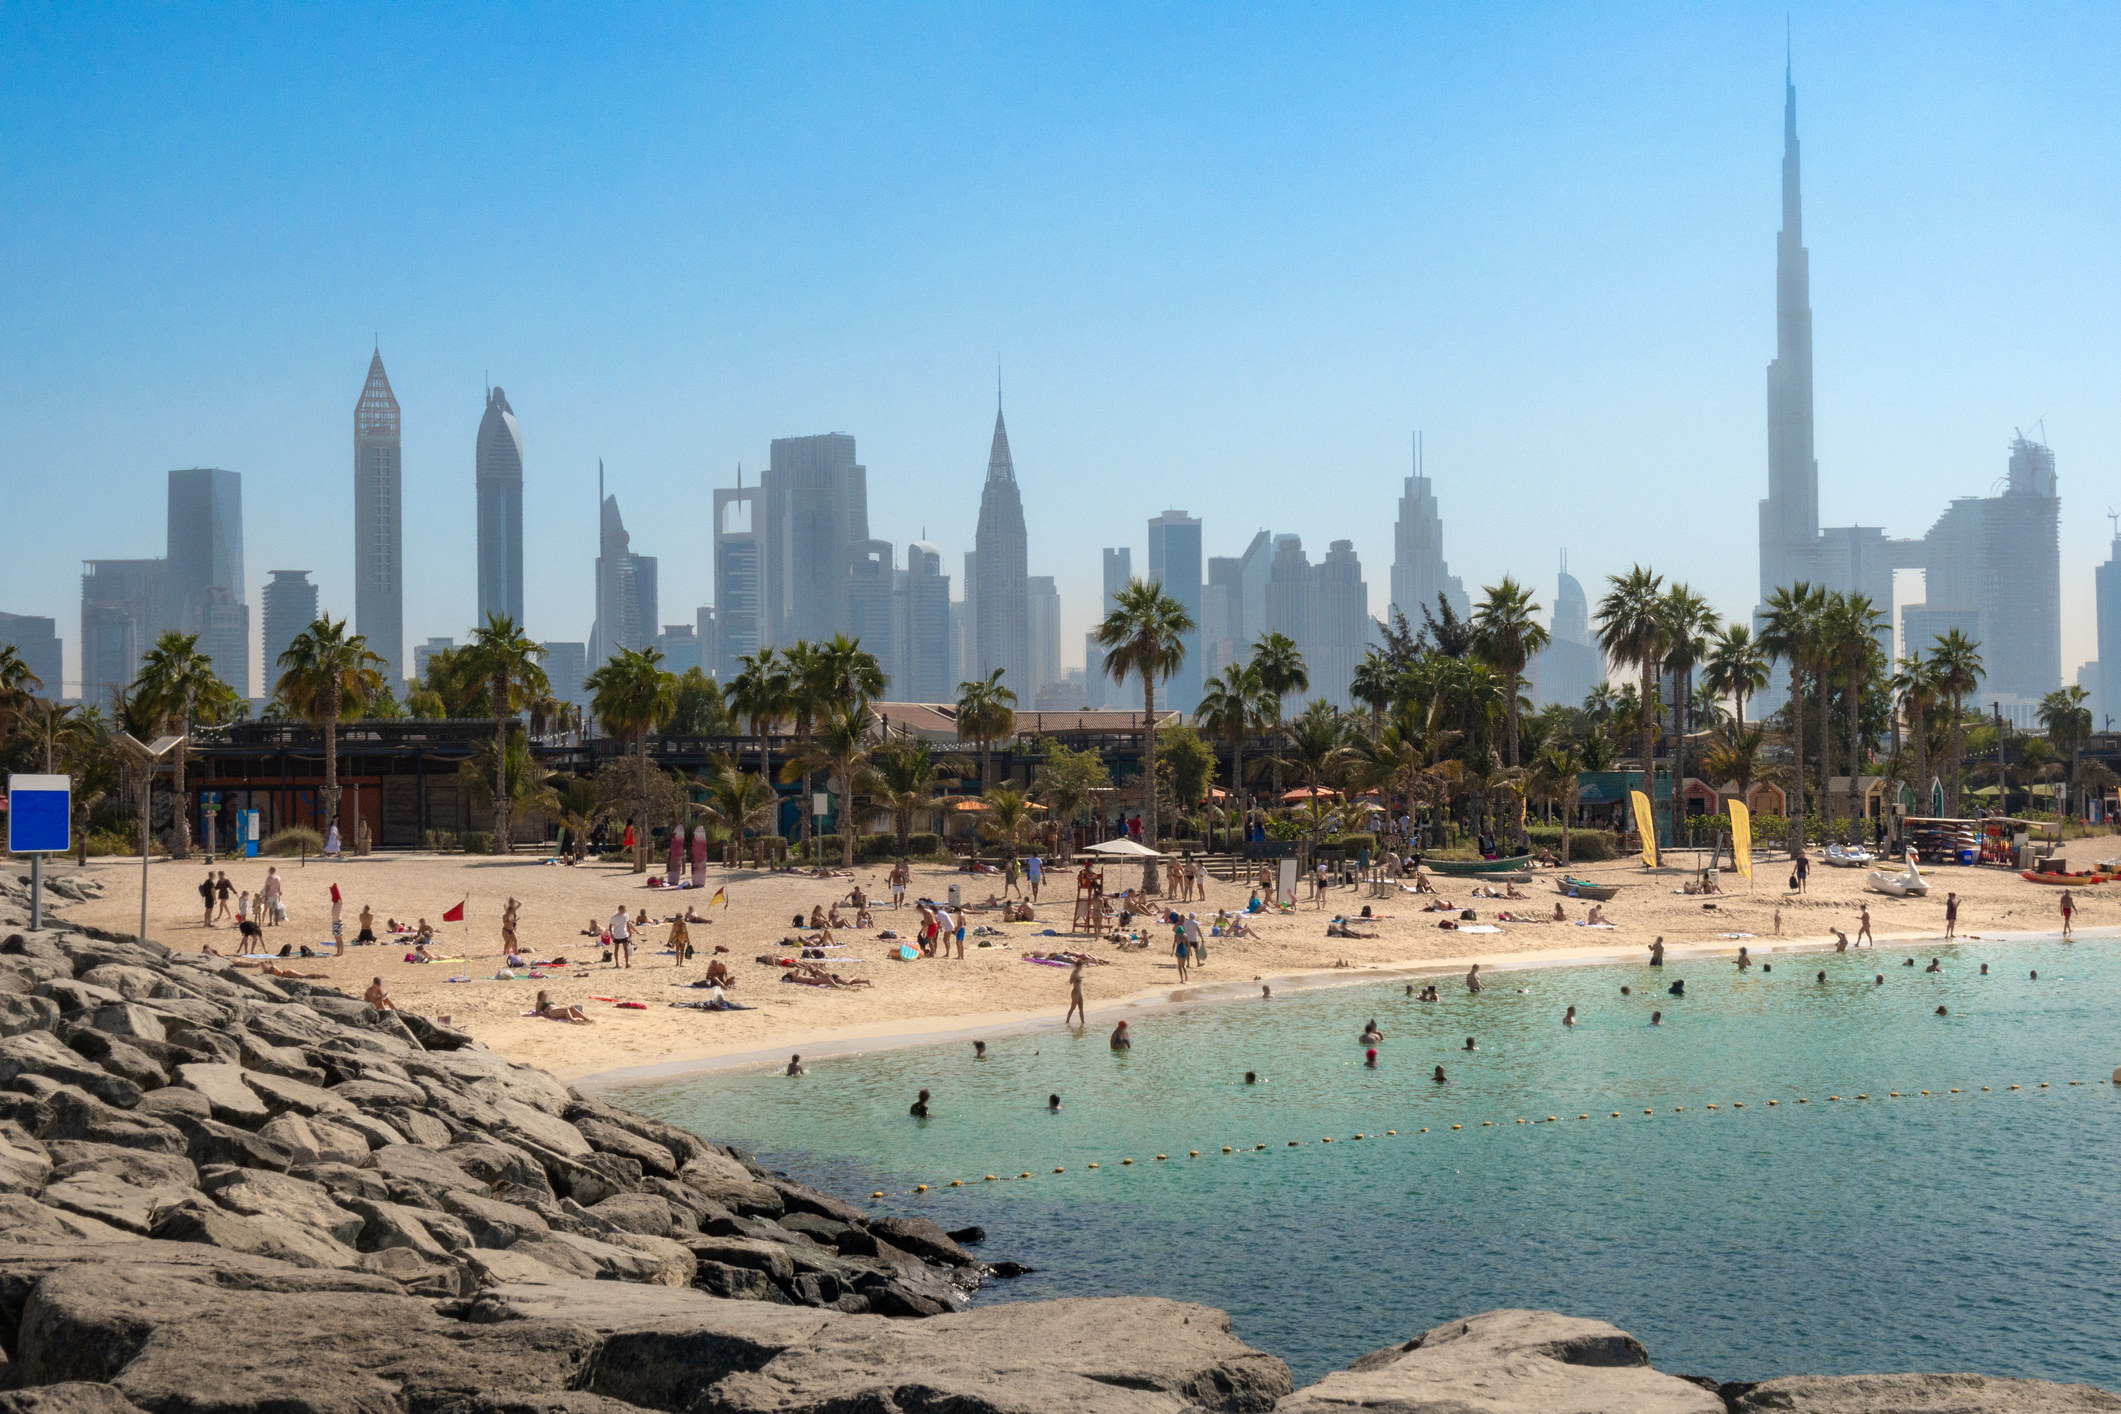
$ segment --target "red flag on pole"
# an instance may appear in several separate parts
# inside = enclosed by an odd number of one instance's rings
[[[445,912],[442,916],[443,921],[464,921],[466,916],[466,908],[468,898]]]

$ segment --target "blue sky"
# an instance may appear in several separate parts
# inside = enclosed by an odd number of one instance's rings
[[[1057,575],[1073,650],[1094,608],[1101,545],[1146,543],[1145,520],[1174,505],[1204,517],[1208,554],[1236,554],[1256,528],[1356,541],[1377,613],[1388,595],[1392,516],[1413,430],[1424,430],[1452,565],[1473,587],[1514,571],[1549,600],[1559,551],[1590,587],[1639,558],[1742,615],[1755,597],[1755,502],[1763,493],[1785,8],[1764,6],[74,7],[0,8],[0,443],[14,544],[0,563],[0,609],[57,616],[73,670],[81,558],[160,553],[165,469],[207,463],[244,472],[250,600],[273,568],[312,568],[329,610],[351,611],[351,413],[376,335],[405,413],[407,640],[463,632],[473,612],[472,459],[486,377],[506,387],[526,435],[527,618],[542,638],[587,637],[598,456],[643,553],[659,554],[666,621],[708,598],[707,492],[764,463],[772,436],[851,431],[869,468],[873,534],[970,549],[1000,356],[1035,572]],[[1816,318],[1822,517],[1920,535],[1952,496],[1988,492],[2014,429],[2044,419],[2064,494],[2064,675],[2092,653],[2091,566],[2106,557],[2121,445],[2117,9],[2101,6],[1800,6],[1792,10]]]

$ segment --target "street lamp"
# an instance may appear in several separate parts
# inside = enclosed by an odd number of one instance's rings
[[[142,878],[139,941],[144,945],[147,941],[147,887],[151,842],[151,798],[152,776],[156,765],[172,752],[183,748],[188,740],[185,736],[164,736],[155,738],[152,743],[143,744],[129,733],[120,731],[112,738],[124,754],[143,771],[141,797]]]

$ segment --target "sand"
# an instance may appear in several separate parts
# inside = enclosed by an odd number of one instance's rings
[[[965,960],[890,961],[875,932],[849,932],[839,973],[873,979],[873,987],[834,992],[780,983],[781,969],[753,961],[762,952],[784,953],[792,914],[846,895],[853,881],[739,871],[727,877],[731,904],[691,931],[700,957],[681,971],[662,950],[668,926],[651,926],[630,970],[599,964],[596,943],[580,931],[621,906],[660,918],[703,903],[725,876],[711,870],[707,892],[651,890],[624,866],[555,867],[531,860],[406,853],[337,860],[218,860],[237,888],[259,888],[271,863],[280,866],[290,921],[265,930],[270,948],[303,943],[329,951],[329,885],[341,886],[349,944],[364,902],[382,919],[434,921],[441,954],[464,954],[465,961],[409,965],[403,940],[291,965],[359,994],[375,976],[401,1007],[442,1016],[502,1053],[571,1079],[653,1067],[665,1070],[776,1054],[1058,1019],[1068,1003],[1067,971],[1023,961],[1024,950],[1082,950],[1112,961],[1085,971],[1092,1026],[1124,1006],[1213,995],[1237,984],[1319,982],[1404,967],[1462,970],[1473,959],[1492,966],[1638,955],[1660,934],[1674,955],[1723,955],[1828,942],[1830,926],[1857,933],[1859,907],[1870,904],[1875,938],[1886,944],[1941,937],[1947,889],[1961,895],[1960,934],[2055,931],[2060,891],[1997,868],[1934,869],[1928,899],[1897,899],[1863,892],[1864,871],[1812,867],[1808,897],[1786,895],[1787,861],[1761,863],[1750,894],[1737,878],[1712,912],[1678,890],[1688,870],[1646,871],[1637,860],[1574,867],[1577,876],[1625,887],[1604,909],[1616,928],[1595,930],[1566,924],[1504,924],[1501,934],[1441,931],[1414,894],[1372,898],[1367,888],[1330,888],[1321,906],[1306,898],[1292,914],[1257,917],[1260,940],[1210,939],[1208,964],[1181,990],[1165,926],[1145,953],[1079,938],[1033,936],[1046,926],[1065,930],[1073,908],[1072,874],[1056,903],[1050,881],[1035,924],[1001,925],[996,913],[971,912],[969,922],[1000,928],[1009,947],[980,948],[968,934]],[[233,923],[204,927],[197,907],[204,862],[156,862],[149,867],[149,937],[180,950],[238,950]],[[81,871],[104,881],[106,896],[85,904],[47,899],[68,920],[132,934],[139,924],[139,860],[103,859]],[[758,1010],[715,1014],[670,1008],[669,1001],[703,995],[671,985],[697,976],[717,944],[741,982],[730,995]],[[542,981],[499,981],[501,904],[511,895],[523,901],[519,941],[534,959],[571,958]],[[1446,895],[1490,921],[1498,907],[1550,914],[1558,893],[1545,876],[1521,886],[1522,904],[1471,898],[1467,882],[1439,881]],[[936,867],[916,868],[909,897],[944,896],[955,881],[973,903],[1000,889],[1000,879]],[[2083,930],[2121,925],[2121,884],[2074,890]],[[891,910],[882,867],[863,866],[857,879],[877,899],[877,926],[912,935],[915,909]],[[539,989],[587,1009],[593,1025],[567,1025],[524,1016]],[[1326,938],[1326,920],[1369,904],[1381,915],[1367,941]],[[1201,914],[1244,905],[1249,886],[1211,880]],[[1140,870],[1112,865],[1107,887],[1138,883]],[[460,898],[468,902],[468,925],[438,922]],[[594,997],[646,1002],[647,1010],[624,1010]],[[1570,919],[1584,919],[1587,904],[1564,900]],[[72,863],[54,863],[51,878],[74,876]],[[2078,848],[2086,858],[2121,852]]]

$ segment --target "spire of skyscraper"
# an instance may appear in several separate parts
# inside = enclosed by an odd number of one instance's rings
[[[482,625],[491,613],[507,614],[521,628],[524,622],[522,513],[523,443],[519,426],[502,388],[495,386],[489,392],[477,439],[475,464],[477,500],[477,619]]]
[[[998,392],[997,414],[975,537],[976,574],[967,588],[973,611],[972,649],[977,675],[983,676],[997,668],[1004,670],[1005,684],[1018,694],[1019,705],[1028,705],[1035,689],[1030,666],[1027,546],[1026,527]]]
[[[1812,313],[1809,301],[1809,254],[1803,243],[1799,142],[1796,129],[1796,102],[1793,78],[1786,68],[1781,230],[1778,236],[1776,289],[1777,353],[1767,372],[1769,487],[1759,511],[1760,596],[1763,602],[1777,589],[1813,575],[1819,537],[1818,474],[1814,451]]]
[[[998,389],[997,416],[990,449],[990,457],[987,470],[987,481],[992,482],[999,480],[1014,483],[1013,463],[1005,424],[1000,406]]]

